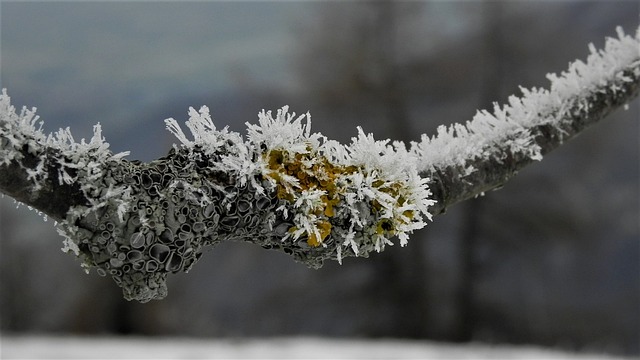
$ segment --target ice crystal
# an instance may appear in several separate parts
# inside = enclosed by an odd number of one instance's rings
[[[40,192],[56,181],[60,184],[77,184],[89,204],[85,206],[71,206],[64,220],[55,224],[59,233],[65,237],[62,250],[78,256],[86,269],[99,265],[88,251],[82,251],[81,247],[87,248],[90,237],[80,224],[86,220],[88,216],[97,212],[108,213],[107,209],[115,209],[116,216],[122,223],[127,215],[131,201],[131,187],[126,183],[116,181],[112,175],[115,166],[128,152],[113,154],[104,138],[99,124],[95,125],[92,138],[88,142],[82,139],[78,142],[74,139],[69,129],[63,129],[46,136],[37,124],[38,120],[34,109],[23,108],[19,113],[12,104],[4,88],[0,98],[0,165],[9,165],[16,162],[25,172],[28,181],[32,183],[32,197],[37,198]],[[104,219],[103,228],[98,229],[97,236],[101,237],[104,244],[115,227],[112,223],[107,230],[107,219]],[[25,163],[25,152],[34,157]],[[46,214],[37,212],[47,220]]]
[[[208,107],[202,106],[198,112],[193,108],[189,108],[189,119],[186,123],[194,139],[193,141],[187,139],[187,137],[176,120],[172,118],[164,120],[168,130],[174,134],[180,141],[183,147],[187,149],[200,149],[206,154],[214,157],[217,161],[211,163],[212,167],[219,171],[244,175],[252,173],[255,165],[251,160],[249,156],[249,150],[239,133],[231,131],[226,127],[221,130],[217,129],[209,113]],[[247,180],[247,177],[241,176],[240,181],[243,185]],[[261,192],[261,185],[254,181],[253,184]]]
[[[53,134],[46,136],[41,129],[41,125],[36,127],[39,117],[35,114],[36,108],[28,109],[24,106],[18,114],[4,88],[0,97],[0,138],[2,142],[0,149],[0,164],[7,165],[14,160],[19,160],[23,158],[22,150],[26,148],[31,155],[43,155],[38,153],[45,147],[51,150],[57,154],[53,161],[61,166],[56,166],[59,170],[58,178],[65,183],[71,183],[81,176],[89,175],[87,179],[92,180],[85,183],[84,189],[89,197],[100,185],[100,180],[104,174],[105,164],[110,161],[116,160],[129,154],[126,152],[113,155],[108,149],[109,145],[102,136],[100,124],[94,125],[94,135],[88,144],[83,138],[79,143],[74,140],[69,129],[62,129]],[[49,176],[45,162],[49,160],[43,156],[35,167],[25,168],[29,180],[33,182],[35,190],[42,189],[43,181]],[[73,177],[68,173],[71,169],[80,174]]]
[[[286,106],[274,113],[264,110],[258,114],[258,124],[247,123],[247,141],[242,141],[236,133],[216,130],[205,107],[198,113],[191,109],[187,125],[195,139],[190,141],[175,120],[167,119],[167,125],[186,149],[203,149],[209,156],[220,153],[218,144],[232,144],[237,151],[225,151],[221,159],[222,164],[235,164],[219,169],[233,172],[241,179],[248,179],[260,192],[265,185],[282,203],[277,210],[283,218],[291,217],[291,225],[285,230],[283,240],[304,238],[310,247],[326,247],[326,240],[332,238],[335,243],[336,256],[340,261],[346,245],[357,255],[372,250],[381,251],[386,244],[391,244],[390,238],[396,236],[406,245],[408,234],[425,225],[424,219],[431,217],[427,208],[433,204],[425,180],[418,175],[415,160],[401,143],[389,144],[389,140],[378,141],[358,127],[358,134],[348,146],[328,139],[320,133],[312,133],[310,113],[297,116]]]
[[[540,148],[531,134],[530,129],[536,126],[548,124],[557,127],[570,118],[568,113],[577,101],[579,108],[587,108],[592,105],[586,101],[586,95],[595,91],[605,91],[601,88],[606,84],[612,84],[612,91],[617,91],[618,83],[628,81],[622,70],[640,61],[640,27],[635,36],[625,35],[621,28],[617,28],[617,38],[607,38],[604,50],[597,50],[593,45],[589,45],[589,55],[586,63],[578,60],[570,64],[569,68],[560,75],[552,74],[546,76],[551,81],[550,90],[534,88],[530,89],[521,88],[522,97],[511,96],[505,106],[495,104],[493,111],[479,111],[472,120],[465,123],[438,127],[436,136],[423,135],[421,141],[413,144],[411,151],[413,155],[419,159],[419,170],[425,171],[452,166],[464,166],[469,160],[494,156],[497,148],[507,149],[513,153],[520,153],[534,160],[542,160]],[[469,173],[475,170],[467,167]]]

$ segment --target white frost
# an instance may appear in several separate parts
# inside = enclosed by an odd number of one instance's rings
[[[309,242],[314,246],[320,245],[329,232],[341,238],[337,250],[339,259],[343,255],[342,246],[348,246],[358,255],[362,246],[381,251],[392,236],[399,236],[401,245],[406,245],[409,233],[426,225],[425,219],[431,218],[428,209],[434,203],[426,181],[418,175],[416,157],[411,156],[403,143],[376,140],[360,128],[350,144],[344,145],[328,139],[323,134],[311,132],[311,121],[309,112],[298,117],[285,106],[274,114],[270,111],[260,111],[257,124],[247,123],[247,141],[243,140],[237,133],[229,132],[226,128],[220,131],[214,126],[207,108],[203,106],[198,113],[192,107],[189,112],[190,117],[186,124],[195,140],[189,140],[174,118],[166,120],[167,128],[180,140],[183,148],[200,151],[222,158],[216,166],[220,170],[234,173],[241,182],[248,181],[261,193],[263,184],[254,179],[260,178],[266,180],[272,190],[281,186],[280,195],[284,192],[292,196],[290,209],[280,206],[278,211],[284,213],[294,210],[293,219],[294,225],[284,238],[292,237],[296,240],[304,235],[315,238]],[[353,225],[347,229],[335,229],[334,225],[345,221],[332,222],[333,216],[360,227],[361,236],[356,237]],[[284,165],[276,169],[277,164],[272,163],[274,154],[283,157],[280,161],[289,162],[296,170]],[[310,185],[304,182],[310,177],[332,185]],[[335,207],[335,213],[322,214],[327,206]],[[365,212],[362,204],[370,207]],[[388,224],[381,225],[386,220]]]
[[[61,129],[51,135],[45,135],[41,128],[41,123],[36,126],[39,119],[35,112],[35,108],[29,110],[25,107],[18,113],[13,105],[4,88],[0,97],[0,164],[7,165],[16,160],[25,170],[28,180],[32,182],[34,191],[41,191],[49,175],[47,168],[57,167],[58,173],[53,175],[60,183],[71,184],[77,182],[84,194],[94,208],[104,206],[110,201],[114,200],[120,217],[126,211],[129,189],[123,185],[104,184],[105,175],[110,163],[128,155],[128,151],[113,155],[103,136],[101,127],[98,123],[93,129],[93,135],[88,143],[83,139],[79,142],[75,141],[69,129]],[[75,223],[89,209],[85,208],[81,210],[77,209],[68,212],[67,219],[58,225],[59,232],[65,236],[63,251],[70,251],[78,255],[78,248],[72,235],[68,233]],[[26,147],[30,153],[40,160],[34,167],[27,167],[21,163],[23,156],[22,151]],[[102,189],[110,189],[106,193],[102,193]]]
[[[542,155],[529,130],[536,126],[549,124],[557,127],[568,118],[568,112],[578,99],[581,108],[587,108],[591,105],[586,101],[587,95],[596,91],[604,91],[603,86],[610,83],[614,92],[619,90],[619,84],[629,80],[622,72],[640,61],[640,27],[635,36],[625,35],[621,28],[617,28],[618,38],[607,38],[604,50],[597,50],[592,44],[588,46],[590,52],[586,63],[579,60],[575,61],[561,75],[551,74],[546,76],[551,82],[550,89],[529,89],[521,88],[522,97],[511,96],[507,104],[501,107],[495,104],[493,111],[479,111],[472,120],[465,123],[438,127],[436,136],[423,135],[421,141],[413,144],[411,151],[420,163],[419,170],[425,171],[452,166],[463,166],[470,160],[495,156],[496,147],[508,148],[511,152],[524,154],[534,160],[542,160]]]

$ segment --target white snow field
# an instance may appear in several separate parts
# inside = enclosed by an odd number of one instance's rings
[[[131,337],[63,337],[35,336],[3,336],[1,340],[0,358],[5,359],[594,359],[625,359],[621,357],[592,353],[572,353],[530,346],[495,346],[483,344],[471,344],[463,345],[421,341],[393,340],[388,339],[370,340],[333,339],[306,337],[295,338],[229,339],[155,338]]]

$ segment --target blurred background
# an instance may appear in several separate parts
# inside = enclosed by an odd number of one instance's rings
[[[168,298],[146,304],[126,302],[112,279],[84,273],[72,256],[60,252],[61,240],[52,225],[7,197],[0,199],[0,330],[6,334],[123,334],[210,337],[315,335],[333,337],[434,339],[443,341],[530,344],[631,355],[640,354],[639,128],[640,106],[636,99],[627,111],[620,111],[522,172],[501,190],[453,207],[411,238],[408,248],[393,247],[368,259],[348,258],[343,265],[328,262],[321,270],[309,270],[283,254],[242,243],[225,243],[208,252],[189,274],[170,276]],[[563,71],[571,60],[586,58],[590,41],[600,48],[619,24],[628,33],[636,33],[640,6],[637,1],[487,2],[472,1],[266,2],[2,2],[0,9],[0,81],[16,106],[36,106],[48,132],[70,126],[77,139],[91,137],[91,127],[99,121],[113,152],[131,150],[130,158],[148,161],[164,155],[175,140],[164,128],[164,118],[187,119],[188,106],[208,105],[217,125],[244,133],[244,123],[257,121],[257,112],[287,105],[299,113],[311,111],[314,130],[341,141],[348,141],[359,124],[379,139],[418,140],[422,133],[433,133],[437,125],[468,121],[477,111],[518,92],[518,87],[547,86],[546,73]]]

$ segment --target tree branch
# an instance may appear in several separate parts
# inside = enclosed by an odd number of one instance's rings
[[[339,260],[351,256],[366,256],[373,251],[382,251],[394,236],[405,246],[409,234],[451,205],[502,185],[517,172],[638,95],[640,84],[639,40],[619,32],[619,39],[609,39],[603,52],[592,48],[588,63],[575,62],[560,78],[550,74],[551,90],[524,90],[522,98],[511,97],[509,104],[492,112],[481,112],[468,124],[439,129],[438,136],[424,139],[407,149],[402,143],[376,140],[361,131],[347,146],[310,131],[310,115],[288,114],[286,106],[275,114],[260,112],[258,125],[248,124],[248,140],[226,129],[217,130],[206,108],[190,109],[187,125],[194,139],[190,141],[175,120],[167,119],[167,127],[182,142],[165,157],[146,164],[122,159],[126,154],[111,154],[97,124],[92,141],[76,143],[67,128],[47,137],[36,127],[35,110],[16,112],[4,90],[0,98],[0,191],[59,221],[59,231],[65,238],[63,250],[75,253],[87,270],[94,267],[100,275],[110,275],[123,290],[125,298],[144,302],[166,296],[166,275],[190,269],[206,248],[227,240],[248,241],[269,249],[277,249],[312,267],[320,267],[325,259]]]
[[[430,179],[429,187],[438,203],[429,209],[433,215],[444,213],[448,207],[457,203],[477,196],[485,192],[500,188],[521,169],[535,161],[535,159],[520,152],[514,152],[509,148],[496,148],[493,157],[467,159],[462,165],[448,166],[440,166],[423,172],[422,175]],[[540,155],[545,155],[579,134],[617,109],[627,104],[640,93],[640,61],[636,61],[622,72],[624,80],[605,84],[590,92],[586,97],[572,99],[568,105],[568,110],[555,109],[556,113],[546,115],[558,119],[558,126],[549,123],[545,123],[531,127],[529,131],[540,151]],[[470,167],[476,170],[469,174]],[[590,106],[583,106],[586,102]]]

